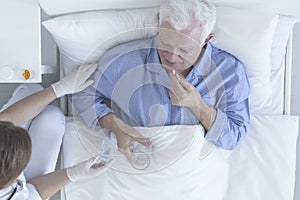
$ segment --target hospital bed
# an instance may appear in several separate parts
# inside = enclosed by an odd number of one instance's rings
[[[154,143],[161,148],[151,156],[151,164],[146,170],[135,170],[115,148],[112,152],[115,158],[114,162],[111,167],[98,177],[83,181],[69,184],[61,191],[61,198],[69,200],[84,199],[180,199],[193,199],[258,200],[292,200],[294,193],[296,162],[296,144],[298,132],[298,117],[290,115],[292,48],[292,35],[293,25],[299,20],[296,16],[294,1],[284,2],[279,1],[262,3],[258,1],[222,1],[214,0],[217,7],[217,23],[214,31],[215,35],[212,44],[233,54],[243,62],[249,74],[251,89],[250,100],[251,122],[249,130],[246,136],[234,151],[227,151],[216,148],[205,148],[210,146],[199,132],[204,131],[200,125],[190,126],[179,125],[166,127],[138,128],[142,133],[149,134],[155,133]],[[61,1],[57,0],[40,0],[40,6],[52,18],[43,22],[43,26],[51,33],[59,49],[59,58],[61,77],[82,63],[97,62],[104,52],[115,45],[135,39],[150,37],[157,32],[157,13],[161,0],[150,1],[130,0],[98,1],[94,0]],[[60,105],[67,115],[66,131],[61,154],[61,167],[68,167],[99,153],[104,134],[102,129],[98,127],[94,130],[87,127],[67,99],[62,99]]]

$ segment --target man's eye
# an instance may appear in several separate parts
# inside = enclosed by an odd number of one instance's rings
[[[189,52],[188,51],[183,49],[181,49],[181,52],[185,54]]]
[[[168,43],[164,41],[161,40],[161,43],[164,45],[168,45]]]
[[[181,49],[180,51],[185,54],[189,53],[189,50],[185,49]]]
[[[194,50],[192,49],[194,48],[187,48],[183,49],[180,49],[181,52],[185,54],[189,53]]]

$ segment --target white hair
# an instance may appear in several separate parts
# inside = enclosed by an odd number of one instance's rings
[[[160,10],[160,16],[159,25],[164,21],[168,22],[174,29],[178,31],[187,30],[191,27],[192,24],[197,23],[201,26],[202,29],[201,40],[202,43],[212,31],[214,27],[216,20],[216,11],[215,6],[206,0],[167,0],[161,5]]]

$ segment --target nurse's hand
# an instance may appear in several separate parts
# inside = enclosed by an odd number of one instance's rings
[[[106,164],[101,163],[98,158],[98,155],[97,157],[93,157],[88,160],[82,162],[73,166],[67,168],[66,170],[67,176],[69,179],[69,180],[73,182],[78,180],[88,178],[97,176],[104,172],[107,168],[105,165],[109,165],[109,164],[111,161]]]
[[[91,80],[87,80],[96,69],[97,68],[97,64],[85,64],[87,65],[82,65],[74,70],[59,81],[51,85],[56,96],[58,98],[67,94],[70,94],[78,92],[84,89],[90,85],[95,81]]]

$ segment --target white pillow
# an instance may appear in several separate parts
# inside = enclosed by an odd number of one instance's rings
[[[103,53],[112,47],[118,44],[135,39],[148,37],[157,33],[158,18],[157,16],[158,8],[137,9],[118,11],[98,11],[67,15],[51,19],[43,22],[44,27],[52,34],[62,54],[70,61],[74,61],[79,64],[85,62],[97,62]],[[261,14],[254,13],[246,10],[241,10],[230,8],[218,8],[217,13],[217,22],[215,36],[213,43],[215,46],[223,49],[231,53],[241,60],[249,73],[251,86],[250,105],[251,112],[256,112],[263,111],[264,107],[269,106],[272,102],[272,92],[270,84],[270,54],[272,41],[277,17]],[[70,72],[76,65],[72,64],[70,66],[64,65],[66,73]]]
[[[79,63],[97,62],[103,53],[113,46],[132,40],[149,37],[157,33],[158,19],[158,8],[149,8],[147,9],[136,9],[116,11],[97,11],[80,13],[62,16],[45,21],[42,24],[53,36],[62,54]]]
[[[285,63],[286,65],[285,59],[286,51],[287,51],[286,47],[289,37],[293,30],[294,24],[300,20],[294,17],[279,15],[272,44],[271,55],[271,77],[272,89],[273,93],[272,100],[272,105],[264,109],[264,113],[269,114],[284,114],[284,100],[285,72]]]
[[[300,19],[299,18],[288,16],[283,15],[279,15],[278,22],[276,27],[274,36],[272,44],[271,55],[271,64],[272,68],[271,71],[279,70],[281,68],[282,62],[283,62],[286,50],[286,45],[291,34],[293,30],[294,24],[300,21]]]
[[[253,113],[260,113],[266,107],[270,106],[272,103],[272,89],[270,80],[271,66],[270,59],[272,43],[278,16],[263,14],[247,10],[225,7],[217,7],[217,22],[215,28],[215,36],[212,41],[213,45],[230,53],[237,57],[242,62],[243,62],[247,70],[251,87],[251,91],[249,100],[250,102],[250,111]]]

